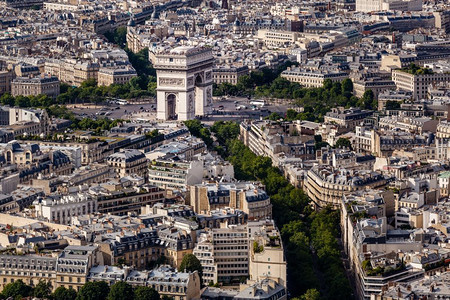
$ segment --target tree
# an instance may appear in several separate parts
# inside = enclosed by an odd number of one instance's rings
[[[179,271],[181,272],[188,271],[186,272],[191,272],[198,271],[200,278],[201,281],[202,279],[202,274],[203,274],[202,270],[202,266],[200,262],[195,255],[191,254],[188,254],[184,256],[182,261],[179,267]]]
[[[362,97],[358,102],[358,106],[361,108],[366,109],[377,109],[377,102],[375,99],[373,91],[369,89],[370,90],[365,91]]]
[[[97,282],[88,282],[85,284],[83,286],[79,291],[77,295],[76,300],[105,300],[108,296],[109,291],[109,287],[107,283],[103,281],[99,281]]]
[[[296,111],[293,109],[288,109],[286,113],[286,119],[289,121],[297,120],[298,119],[298,115],[297,111]]]
[[[77,294],[75,290],[71,288],[67,289],[63,286],[59,287],[52,293],[52,299],[55,300],[75,300],[77,296]]]
[[[283,118],[276,112],[271,113],[268,117],[268,119],[273,121],[277,121]]]
[[[39,298],[47,298],[50,296],[52,287],[50,282],[46,282],[45,280],[40,280],[38,284],[36,286],[33,291],[33,296]]]
[[[14,97],[10,94],[8,93],[4,93],[0,98],[0,103],[3,105],[14,106],[15,102],[15,101]]]
[[[201,122],[199,120],[195,119],[193,120],[188,120],[184,121],[184,123],[192,135],[196,136],[197,138],[200,134],[200,131],[203,126]]]
[[[351,79],[347,78],[343,80],[341,86],[342,90],[342,94],[344,94],[348,92],[351,93],[353,92],[353,83]]]
[[[333,85],[333,81],[332,83],[331,79],[325,79],[323,83],[323,88],[326,90],[331,90],[331,89]]]
[[[154,289],[150,287],[140,286],[134,290],[134,300],[159,300],[160,298],[160,296],[158,292]]]
[[[347,148],[351,150],[352,150],[352,146],[350,140],[347,138],[340,138],[336,141],[335,146],[335,148]]]
[[[3,297],[7,298],[11,297],[13,298],[17,298],[21,299],[21,298],[30,296],[32,293],[32,287],[31,287],[27,285],[20,279],[6,285],[3,289],[2,293]]]
[[[133,293],[133,290],[131,285],[123,281],[120,281],[115,283],[111,286],[107,299],[110,300],[128,299]]]
[[[320,294],[318,290],[316,289],[308,289],[304,295],[302,295],[300,299],[303,300],[319,300],[320,298]]]

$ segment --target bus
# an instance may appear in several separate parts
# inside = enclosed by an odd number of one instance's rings
[[[254,100],[250,102],[250,104],[258,107],[264,107],[265,105],[265,101],[263,100]]]
[[[124,99],[117,99],[116,102],[117,104],[122,105],[127,105],[128,103],[128,101]]]

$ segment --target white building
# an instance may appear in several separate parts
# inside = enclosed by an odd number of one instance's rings
[[[363,12],[386,11],[391,11],[395,10],[400,11],[422,11],[422,0],[356,0],[356,12]]]
[[[36,215],[45,219],[50,222],[62,224],[70,224],[73,217],[78,216],[85,215],[97,212],[97,201],[86,194],[79,194],[77,195],[67,195],[63,196],[59,199],[55,199],[47,198],[40,201],[39,200],[35,201],[35,207]]]
[[[220,282],[227,284],[234,283],[239,283],[243,277],[249,276],[249,251],[247,225],[231,225],[226,228],[213,229],[202,235],[198,244],[195,248],[193,252],[202,263],[204,276],[203,279],[206,284],[212,281],[215,283]]]

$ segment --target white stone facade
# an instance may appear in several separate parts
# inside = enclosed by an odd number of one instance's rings
[[[193,119],[197,116],[203,116],[210,113],[212,105],[212,83],[213,85],[212,70],[213,58],[211,49],[181,46],[168,51],[157,53],[155,67],[157,70],[157,118],[163,120],[188,120]]]

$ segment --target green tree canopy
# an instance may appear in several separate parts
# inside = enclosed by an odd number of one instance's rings
[[[281,119],[284,119],[276,112],[271,113],[268,117],[268,119],[273,121],[277,121]]]
[[[201,280],[203,272],[202,266],[200,262],[196,256],[192,254],[186,254],[183,258],[181,263],[178,269],[181,272],[188,271],[186,272],[191,272],[198,271]]]
[[[118,281],[111,286],[110,289],[107,299],[108,300],[115,300],[126,299],[133,295],[133,289],[131,285],[123,281]]]
[[[23,297],[27,297],[32,295],[32,288],[24,283],[24,282],[20,279],[8,284],[4,287],[2,292],[2,296],[6,298],[12,297],[13,298],[17,298],[21,299]]]
[[[88,282],[85,284],[83,286],[79,291],[77,295],[76,300],[103,300],[107,299],[109,292],[109,287],[107,283],[103,281],[99,281],[97,282]]]
[[[335,146],[335,148],[347,148],[351,150],[352,148],[352,146],[350,140],[347,138],[340,138],[336,141]]]
[[[341,85],[342,89],[342,94],[348,93],[352,93],[353,91],[353,83],[351,79],[347,78],[343,80]]]
[[[77,296],[77,292],[73,289],[71,288],[67,289],[63,286],[59,287],[51,294],[53,300],[75,300]]]
[[[49,298],[52,288],[51,283],[44,280],[40,280],[39,282],[33,290],[33,296],[39,298]]]
[[[303,300],[320,300],[320,294],[318,290],[316,289],[308,289],[304,295],[302,295],[300,299]]]
[[[158,292],[154,289],[150,287],[140,286],[134,290],[134,300],[159,300],[160,298],[160,296]]]
[[[378,103],[374,96],[374,95],[373,91],[369,89],[370,90],[365,91],[363,95],[357,104],[360,108],[365,109],[377,110]]]

